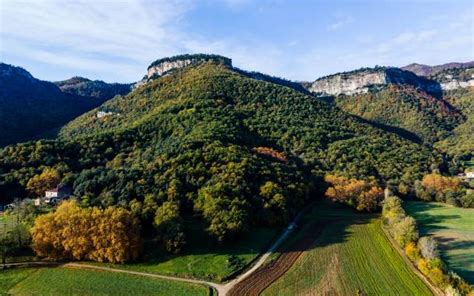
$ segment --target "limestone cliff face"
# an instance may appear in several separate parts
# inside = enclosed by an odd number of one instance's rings
[[[211,62],[220,63],[231,67],[232,63],[231,59],[222,56],[216,55],[198,54],[193,55],[184,55],[176,56],[168,58],[164,58],[156,61],[149,66],[147,74],[147,78],[151,79],[155,77],[164,75],[169,72],[173,70],[178,69],[194,64],[205,62]]]
[[[359,73],[352,75],[338,74],[325,78],[317,80],[311,85],[309,89],[311,92],[332,95],[346,94],[350,95],[360,93],[364,93],[368,91],[368,86],[374,85],[387,84],[387,78],[385,73],[381,71],[381,72],[370,73],[366,72]]]
[[[135,89],[143,85],[156,78],[161,76],[166,75],[175,70],[189,66],[195,64],[206,62],[212,62],[222,64],[229,67],[232,67],[232,60],[228,58],[219,55],[199,54],[187,54],[163,58],[155,61],[148,67],[147,72],[143,79],[139,81],[132,86],[132,89]]]
[[[148,79],[152,79],[150,78],[157,76],[155,75],[161,76],[167,72],[171,71],[170,70],[182,68],[189,65],[193,63],[193,60],[189,59],[185,59],[187,60],[179,60],[171,62],[163,62],[149,68],[147,74]]]
[[[340,73],[321,78],[312,83],[309,88],[310,91],[317,94],[328,95],[336,95],[343,94],[350,95],[362,93],[366,93],[371,87],[390,84],[405,84],[420,88],[429,93],[436,94],[440,93],[441,89],[438,83],[422,77],[418,77],[413,73],[396,68],[391,68],[379,67],[377,68],[363,69],[345,73]]]
[[[441,88],[444,90],[452,90],[460,88],[463,88],[474,87],[474,79],[473,79],[466,81],[461,81],[454,79],[452,81],[448,82],[441,83]]]

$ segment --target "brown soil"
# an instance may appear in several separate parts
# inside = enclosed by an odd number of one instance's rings
[[[259,268],[250,276],[246,278],[235,286],[228,292],[227,296],[254,296],[258,295],[290,269],[290,268],[304,251],[312,245],[321,232],[318,226],[314,223],[306,228],[301,238],[291,245],[290,249],[281,254],[275,261]]]

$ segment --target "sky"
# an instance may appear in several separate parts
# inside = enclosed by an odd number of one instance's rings
[[[75,0],[0,0],[0,62],[21,66],[40,79],[54,81],[80,76],[112,82],[135,82],[143,77],[149,64],[162,57],[188,53],[214,53],[232,58],[234,66],[247,70],[256,71],[293,80],[310,81],[327,74],[378,65],[403,66],[413,62],[433,65],[449,62],[464,62],[474,60],[474,0],[290,0]]]

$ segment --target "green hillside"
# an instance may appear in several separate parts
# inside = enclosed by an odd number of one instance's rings
[[[340,96],[335,99],[337,106],[351,114],[385,125],[400,128],[413,133],[415,137],[419,137],[424,142],[432,143],[447,136],[451,130],[455,128],[458,124],[463,122],[463,117],[461,113],[452,107],[444,100],[435,98],[424,92],[420,91],[408,86],[398,85],[390,85],[380,90],[373,90],[368,93],[351,96]]]
[[[448,91],[445,95],[447,101],[462,112],[466,118],[466,121],[458,126],[444,139],[436,143],[436,147],[443,151],[445,151],[450,155],[459,157],[468,160],[474,156],[474,89],[457,89],[459,90]]]
[[[374,176],[381,181],[402,178],[408,182],[420,177],[438,157],[426,148],[350,116],[331,105],[287,87],[253,79],[236,72],[222,64],[203,63],[179,70],[150,82],[124,97],[116,97],[67,125],[60,133],[60,139],[12,146],[0,151],[0,201],[6,201],[13,196],[27,196],[25,189],[28,180],[48,167],[55,169],[61,175],[61,182],[71,186],[83,206],[100,206],[119,205],[130,209],[140,217],[145,229],[150,229],[157,209],[175,211],[178,216],[198,216],[210,234],[219,241],[231,239],[254,225],[282,225],[308,200],[310,192],[321,189],[321,176],[330,171],[359,178]],[[106,116],[97,118],[97,110],[111,112]]]

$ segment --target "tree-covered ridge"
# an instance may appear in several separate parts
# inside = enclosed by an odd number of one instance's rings
[[[89,79],[81,77],[73,77],[63,81],[54,82],[63,92],[87,97],[92,97],[97,98],[103,100],[107,100],[117,95],[124,95],[128,94],[131,90],[131,84],[107,83],[103,81],[97,80],[93,81]]]
[[[101,104],[103,100],[63,93],[55,84],[48,82],[36,79],[29,73],[26,70],[6,64],[0,63],[0,147],[10,144],[39,138],[50,132],[54,129],[58,129],[67,122],[79,115]]]
[[[445,96],[446,100],[452,104],[456,108],[461,111],[466,118],[466,121],[458,126],[448,134],[449,136],[435,144],[436,147],[452,156],[459,159],[468,160],[474,156],[474,90],[467,88],[465,89],[459,89],[446,92]]]
[[[84,206],[102,206],[119,205],[129,209],[140,217],[145,226],[153,224],[169,237],[181,238],[170,245],[177,246],[182,244],[180,217],[198,215],[204,222],[209,232],[220,241],[230,238],[253,225],[274,225],[286,222],[306,202],[311,192],[318,189],[322,176],[327,172],[362,178],[374,175],[381,182],[391,179],[413,182],[429,169],[430,164],[437,161],[437,156],[425,148],[349,116],[335,107],[290,88],[249,78],[234,72],[225,66],[212,63],[205,63],[184,68],[150,82],[124,97],[116,97],[101,106],[116,113],[98,119],[95,111],[85,114],[62,129],[59,140],[23,144],[0,150],[0,193],[3,200],[15,196],[25,196],[25,189],[29,179],[51,166],[61,174],[61,183],[70,185]],[[154,220],[155,213],[173,218],[169,221]]]
[[[433,143],[445,137],[459,124],[464,121],[463,115],[444,100],[435,98],[424,92],[409,86],[394,85],[390,85],[379,90],[375,90],[368,93],[351,96],[340,96],[335,99],[336,104],[342,109],[347,112],[378,123],[390,126],[401,128],[413,133],[425,142],[429,143]]]
[[[160,64],[167,62],[173,62],[183,60],[188,60],[204,62],[209,61],[214,61],[214,62],[223,64],[227,66],[232,66],[232,60],[229,58],[220,55],[210,54],[184,54],[182,55],[178,55],[170,57],[165,57],[157,60],[150,64],[151,65],[147,68],[149,69]]]
[[[454,79],[460,81],[468,81],[474,79],[474,66],[469,66],[471,67],[461,68],[454,68],[446,69],[437,73],[430,75],[429,78],[436,81],[441,83],[445,82],[449,82],[453,80]]]

